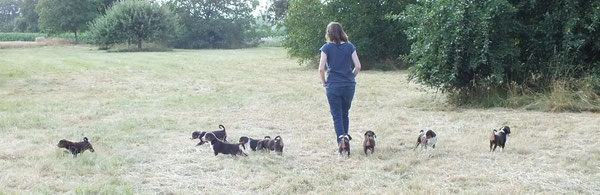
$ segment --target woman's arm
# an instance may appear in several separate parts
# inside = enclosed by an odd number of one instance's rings
[[[327,61],[327,55],[323,52],[321,52],[321,56],[319,66],[319,73],[321,81],[324,87],[325,87],[326,80],[325,79],[325,65]]]
[[[354,51],[352,55],[352,59],[355,66],[354,70],[353,71],[355,78],[361,70],[361,64],[360,62],[356,51]]]

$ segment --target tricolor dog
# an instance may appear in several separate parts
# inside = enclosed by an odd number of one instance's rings
[[[271,140],[271,137],[269,136],[265,136],[264,139],[257,141],[256,149],[259,150],[269,150],[269,149],[268,145]]]
[[[280,155],[282,155],[284,146],[284,144],[282,140],[281,136],[276,136],[273,140],[269,140],[267,147],[268,147],[269,151],[273,151],[274,150],[276,152]]]
[[[499,146],[502,150],[503,152],[508,135],[511,133],[510,128],[507,126],[505,126],[501,128],[500,127],[500,131],[498,131],[494,129],[490,138],[490,152],[491,152],[495,151],[496,147],[498,147]]]
[[[227,133],[225,128],[223,125],[219,125],[219,130],[213,131],[209,133],[213,133],[216,137],[216,138],[221,140],[225,142],[227,142],[226,137],[227,137]],[[200,142],[196,145],[201,145],[208,141],[204,140],[203,139],[208,132],[200,131],[195,131],[192,133],[192,137],[191,140],[196,139],[200,139]]]
[[[224,154],[230,154],[234,156],[238,155],[238,154],[242,155],[247,156],[247,154],[243,152],[245,151],[244,145],[238,144],[234,144],[226,143],[217,138],[215,134],[211,132],[207,133],[206,133],[203,139],[210,143],[216,157],[219,153]]]
[[[84,151],[89,149],[92,153],[93,152],[95,151],[92,146],[87,137],[84,137],[83,141],[81,142],[72,142],[65,139],[60,140],[57,146],[60,148],[64,148],[70,151],[73,155],[73,157],[78,157],[76,156],[80,153],[83,153]]]
[[[264,147],[266,147],[266,145],[264,146],[263,147],[264,141],[259,139],[254,139],[244,136],[242,138],[241,136],[238,142],[238,143],[244,145],[247,150],[249,148],[256,152],[257,148],[260,149]],[[265,136],[265,139],[270,139],[270,137],[269,136]],[[259,147],[259,143],[261,143],[260,145]]]
[[[427,149],[427,146],[432,146],[430,147],[435,148],[435,145],[437,141],[437,137],[436,133],[432,130],[428,130],[426,133],[424,130],[420,130],[420,133],[417,139],[417,142],[415,148],[412,150],[415,150],[420,144],[423,148]]]
[[[339,136],[340,140],[340,142],[338,145],[339,149],[338,150],[338,154],[339,156],[343,156],[346,155],[346,157],[350,157],[350,143],[349,143],[352,138],[351,136],[347,134],[344,134]]]

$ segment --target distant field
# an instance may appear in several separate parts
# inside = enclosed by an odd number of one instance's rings
[[[352,158],[340,159],[335,154],[334,134],[324,90],[319,83],[316,70],[301,67],[280,48],[263,48],[232,50],[177,50],[160,53],[109,53],[86,47],[32,47],[0,50],[0,194],[210,194],[343,194],[600,194],[600,113],[557,113],[504,109],[461,109],[445,104],[442,95],[407,82],[407,72],[366,71],[360,74],[355,98],[351,111]],[[265,153],[250,153],[249,157],[214,156],[207,145],[195,147],[196,141],[190,141],[191,132],[197,130],[215,130],[220,123],[228,127],[229,140],[236,141],[241,136],[259,137],[281,135],[286,145],[283,156]],[[95,149],[95,153],[86,152],[77,159],[65,154],[56,145],[60,139],[81,140],[85,135],[89,138]],[[508,124],[513,131],[504,152],[488,153],[490,130]],[[412,152],[418,131],[427,127],[437,131],[439,139],[435,151]],[[361,153],[362,135],[368,129],[377,133],[376,155],[367,157]]]

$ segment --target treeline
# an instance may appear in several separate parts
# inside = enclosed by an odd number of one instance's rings
[[[319,56],[318,50],[325,40],[325,26],[332,21],[340,22],[349,36],[350,41],[357,47],[364,69],[391,69],[409,67],[411,80],[450,94],[451,99],[459,103],[492,99],[492,106],[516,101],[503,101],[517,95],[565,91],[566,99],[580,99],[583,105],[597,106],[600,111],[600,6],[600,1],[582,0],[546,0],[542,1],[522,0],[445,0],[427,1],[405,0],[268,0],[269,4],[258,19],[250,13],[257,8],[257,0],[123,0],[0,0],[0,31],[9,31],[59,33],[70,32],[77,38],[77,32],[85,32],[93,43],[105,48],[124,43],[141,46],[146,42],[153,42],[180,48],[236,48],[257,46],[259,38],[268,34],[273,35],[273,29],[284,29],[283,46],[287,48],[289,55],[297,58],[302,62],[310,62]],[[561,95],[552,99],[564,99]]]
[[[72,33],[77,43],[79,33],[88,33],[92,43],[98,45],[102,48],[108,48],[114,45],[126,43],[136,45],[141,48],[143,43],[152,42],[179,48],[238,48],[256,46],[260,38],[276,34],[272,29],[272,21],[251,15],[258,5],[258,0],[168,0],[164,1],[146,0],[6,0],[0,0],[0,32],[40,32],[53,34]]]
[[[458,103],[494,98],[504,100],[512,95],[553,91],[557,87],[593,102],[591,106],[598,106],[600,90],[600,1],[580,0],[549,0],[541,1],[519,0],[448,0],[426,1],[403,0],[292,0],[283,21],[288,36],[284,43],[290,55],[297,57],[302,61],[313,60],[318,54],[318,48],[324,43],[325,27],[328,22],[337,21],[342,24],[350,39],[356,46],[360,57],[366,61],[366,68],[388,69],[390,60],[397,66],[408,65],[412,80],[448,93]]]

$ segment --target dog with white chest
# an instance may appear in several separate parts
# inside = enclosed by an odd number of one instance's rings
[[[349,158],[350,156],[350,143],[349,143],[352,138],[351,136],[347,134],[339,135],[340,141],[338,145],[338,156],[345,156]]]
[[[219,125],[219,129],[221,130],[210,131],[212,132],[199,131],[195,131],[192,133],[192,137],[191,140],[198,139],[200,139],[200,142],[196,145],[202,145],[206,142],[207,142],[204,138],[207,133],[213,133],[216,137],[217,138],[225,142],[227,142],[226,137],[227,139],[227,133],[225,128],[223,125]]]
[[[412,150],[415,150],[420,144],[423,148],[427,149],[428,146],[430,146],[435,149],[435,145],[437,141],[437,137],[436,133],[432,130],[428,130],[426,133],[424,130],[420,130],[419,136],[418,136],[416,145],[414,149]]]

